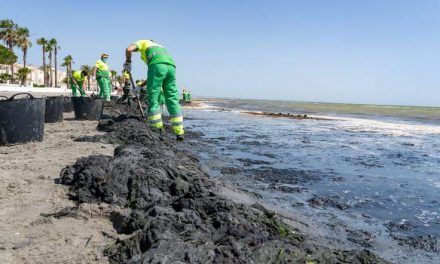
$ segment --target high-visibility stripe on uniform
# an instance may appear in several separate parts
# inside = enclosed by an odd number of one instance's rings
[[[171,116],[170,121],[172,125],[172,129],[175,134],[178,135],[182,135],[184,134],[183,117],[181,113],[180,114],[172,115]]]
[[[163,124],[161,114],[161,112],[149,114],[148,118],[149,122],[149,125],[156,128],[161,129],[163,128]]]

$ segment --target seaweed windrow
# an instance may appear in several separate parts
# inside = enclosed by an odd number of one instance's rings
[[[74,164],[63,169],[61,173],[61,182],[69,186],[70,198],[80,203],[99,203],[103,202],[119,206],[125,210],[114,210],[111,218],[117,231],[129,235],[126,239],[116,241],[107,247],[105,252],[111,263],[387,263],[366,250],[357,250],[343,251],[315,245],[311,242],[298,230],[293,230],[276,214],[257,204],[253,206],[237,203],[219,194],[219,188],[199,166],[196,159],[190,155],[173,147],[175,142],[152,131],[136,116],[129,114],[123,114],[100,122],[99,129],[108,133],[104,135],[95,137],[84,137],[79,140],[86,141],[99,141],[120,144],[115,150],[113,157],[96,155],[80,159]],[[112,112],[119,113],[119,109]]]

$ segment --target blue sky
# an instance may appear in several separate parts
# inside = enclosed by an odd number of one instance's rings
[[[313,101],[440,106],[440,1],[436,0],[354,0],[266,1],[252,0],[234,1],[230,0],[214,1],[136,1],[94,1],[0,0],[0,18],[11,18],[20,25],[29,27],[33,40],[42,36],[48,38],[55,37],[61,45],[61,56],[72,54],[77,67],[84,64],[92,65],[103,51],[110,54],[109,63],[111,68],[120,71],[124,58],[124,47],[139,39],[153,39],[166,47],[176,60],[179,86],[191,90],[195,95],[206,96]],[[137,56],[134,62],[134,77],[138,79],[146,77],[146,67]],[[41,50],[37,44],[30,50],[29,63],[41,65]]]

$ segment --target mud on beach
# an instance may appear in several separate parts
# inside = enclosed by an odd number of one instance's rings
[[[153,132],[136,116],[136,111],[131,109],[121,109],[120,105],[112,103],[105,108],[105,116],[109,119],[101,120],[97,129],[108,134],[82,137],[76,140],[95,142],[118,144],[113,156],[95,155],[83,158],[62,170],[60,176],[61,183],[69,186],[69,197],[78,204],[109,204],[111,209],[110,218],[117,232],[126,235],[109,244],[104,251],[111,263],[387,263],[367,250],[340,250],[322,245],[300,230],[285,223],[282,217],[256,203],[249,204],[239,203],[221,194],[221,189],[230,188],[226,185],[221,186],[209,177],[207,173],[201,169],[196,158],[175,147],[173,138]],[[188,137],[193,136],[188,131]]]

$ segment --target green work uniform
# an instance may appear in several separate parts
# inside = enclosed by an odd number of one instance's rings
[[[95,64],[96,69],[97,67],[96,76],[97,82],[100,89],[100,91],[99,96],[107,101],[110,101],[111,85],[110,73],[109,68],[107,64],[101,60],[98,60]]]
[[[191,102],[191,92],[187,92],[187,101],[190,102]]]
[[[123,71],[124,81],[123,94],[123,98],[122,96],[121,101],[127,100],[128,99],[132,99],[128,97],[130,96],[132,87],[131,86],[131,82],[129,73],[125,71]]]
[[[81,71],[74,71],[71,76],[70,83],[72,91],[73,96],[78,96],[78,90],[79,90],[82,97],[86,96],[83,85],[83,81],[84,81],[86,77],[81,74]],[[75,80],[77,84],[75,84],[74,80]]]
[[[137,49],[141,54],[141,58],[148,66],[147,94],[148,108],[148,116],[150,126],[163,130],[163,125],[160,106],[160,96],[162,89],[164,95],[165,103],[170,116],[170,120],[173,132],[177,135],[184,135],[183,118],[179,102],[179,91],[176,84],[176,76],[175,78],[176,68],[175,63],[164,47],[150,40],[140,40],[133,44],[136,45]]]
[[[159,105],[162,106],[165,104],[165,98],[164,94],[163,89],[161,89],[158,100],[159,100]]]

